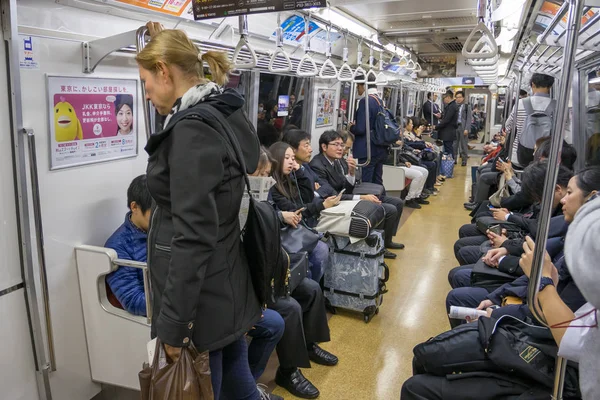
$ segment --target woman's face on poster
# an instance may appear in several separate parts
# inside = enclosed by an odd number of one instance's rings
[[[116,117],[120,132],[126,133],[130,131],[132,126],[133,120],[133,116],[131,108],[125,104],[121,108],[118,112]]]

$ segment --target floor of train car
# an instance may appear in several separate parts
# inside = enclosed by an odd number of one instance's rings
[[[382,400],[399,399],[402,383],[412,375],[412,350],[415,345],[449,329],[445,306],[445,298],[450,289],[447,279],[448,270],[458,265],[453,252],[453,245],[458,236],[458,228],[470,220],[469,213],[462,207],[471,192],[471,165],[476,165],[479,156],[472,152],[468,167],[455,166],[454,178],[448,179],[442,187],[438,196],[432,196],[428,199],[432,203],[419,210],[405,208],[396,240],[405,244],[406,249],[397,251],[398,258],[391,262],[387,261],[390,268],[390,278],[380,313],[366,325],[361,314],[341,311],[329,318],[331,341],[321,346],[339,357],[339,364],[333,368],[314,364],[311,369],[302,369],[303,373],[320,391],[319,400]],[[273,383],[277,365],[275,354],[260,381],[286,400],[299,399]]]

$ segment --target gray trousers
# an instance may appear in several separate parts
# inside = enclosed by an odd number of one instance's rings
[[[468,155],[468,136],[464,136],[464,129],[462,123],[458,125],[456,133],[456,139],[453,145],[453,155],[455,160],[457,160],[457,155],[460,154],[460,156],[465,162]]]

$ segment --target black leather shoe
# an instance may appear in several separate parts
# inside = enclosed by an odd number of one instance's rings
[[[467,166],[467,162],[468,161],[464,160],[461,162],[461,166],[463,167]]]
[[[426,192],[424,188],[420,197],[420,199],[427,200],[427,198],[429,198],[431,194],[430,192]]]
[[[317,344],[313,344],[312,350],[309,349],[308,353],[311,361],[318,364],[328,366],[333,366],[338,364],[338,358],[334,355],[321,348]]]
[[[391,249],[398,250],[404,249],[404,244],[392,242],[390,242],[385,245],[385,246],[387,249]]]
[[[467,210],[471,211],[475,210],[478,206],[478,204],[474,203],[470,204],[465,204],[464,206]]]
[[[393,259],[397,258],[397,255],[393,253],[388,250],[385,250],[384,257],[384,258],[389,259]]]
[[[404,206],[405,207],[416,209],[420,209],[421,207],[418,202],[414,199],[410,199],[412,200],[406,200]]]
[[[430,204],[430,202],[423,198],[418,198],[414,200],[419,204],[424,205]]]
[[[294,395],[294,396],[306,399],[316,399],[320,394],[319,390],[306,378],[303,375],[299,369],[297,369],[289,375],[284,375],[278,368],[275,379],[276,384],[284,388]]]

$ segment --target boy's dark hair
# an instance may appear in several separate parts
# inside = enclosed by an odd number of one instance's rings
[[[149,191],[147,187],[147,178],[145,174],[143,174],[133,179],[133,181],[131,182],[127,191],[127,207],[131,210],[131,203],[134,202],[138,205],[143,213],[144,213],[152,207],[152,198]]]
[[[573,170],[577,157],[576,149],[565,141],[563,141],[563,145],[561,153],[561,165],[564,165],[567,169]],[[538,161],[542,158],[547,159],[550,153],[551,143],[550,137],[546,137],[544,138],[538,139],[536,151],[534,155],[534,160]]]
[[[323,133],[319,139],[319,150],[321,154],[323,152],[322,147],[323,144],[327,145],[337,139],[343,139],[342,135],[337,131],[335,130],[328,130]]]
[[[554,77],[545,74],[535,73],[532,76],[531,80],[531,84],[534,84],[536,87],[541,88],[551,88],[553,85],[555,80]]]
[[[519,90],[519,95],[522,96],[527,96],[528,94],[528,92],[526,90],[522,89]]]

